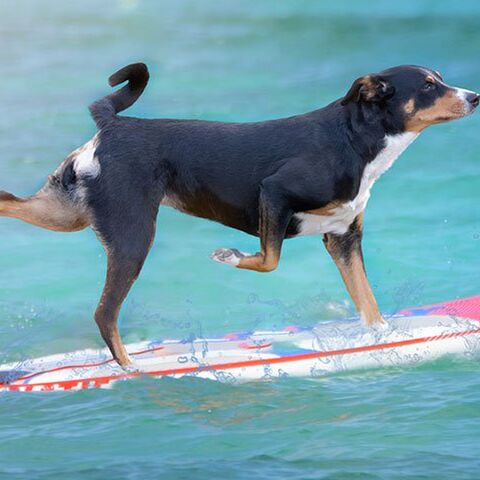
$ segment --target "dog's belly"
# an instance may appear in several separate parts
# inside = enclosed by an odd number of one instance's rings
[[[249,210],[238,207],[223,201],[216,197],[211,192],[205,191],[201,191],[194,194],[179,196],[171,193],[164,196],[161,202],[161,205],[169,206],[183,213],[197,217],[208,219],[222,224],[228,227],[243,231],[254,236],[258,236],[258,224],[253,221],[254,218]]]
[[[305,212],[298,213],[294,216],[298,222],[297,228],[298,232],[296,236],[300,236],[314,234],[322,234],[331,233],[341,235],[345,234],[350,226],[358,215],[364,210],[370,195],[369,191],[364,191],[362,195],[358,195],[353,201],[345,203],[331,209],[327,215],[323,215]]]

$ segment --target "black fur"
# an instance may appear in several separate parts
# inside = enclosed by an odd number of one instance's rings
[[[140,95],[148,82],[148,70],[144,64],[134,64],[121,69],[109,79],[112,86],[128,81],[127,85],[94,103],[90,109],[98,128],[94,161],[99,161],[100,173],[94,176],[76,169],[75,152],[64,162],[50,179],[46,192],[59,192],[70,198],[73,214],[84,214],[106,248],[108,259],[107,280],[95,317],[102,335],[116,360],[123,365],[128,365],[128,357],[121,342],[116,322],[122,302],[139,273],[153,241],[159,205],[163,202],[189,214],[209,219],[260,237],[261,253],[243,257],[238,267],[261,271],[272,271],[278,263],[283,239],[298,235],[301,225],[297,213],[315,211],[350,201],[357,196],[365,168],[384,147],[386,136],[403,133],[416,114],[453,92],[436,72],[421,67],[407,66],[397,67],[357,79],[345,97],[313,112],[272,121],[249,123],[231,123],[191,120],[145,119],[117,116],[119,112],[130,106]],[[359,273],[357,255],[363,265],[361,250],[361,213],[344,234],[329,232],[325,234],[326,245],[340,269],[359,311],[365,312],[367,324],[382,320],[363,270]],[[469,101],[474,109],[478,104],[478,95],[472,93]],[[435,78],[434,86],[425,86],[429,76]],[[0,191],[0,200],[15,201]]]
[[[142,63],[136,63],[124,67],[113,74],[109,78],[109,85],[113,87],[118,85],[128,80],[128,84],[123,87],[119,90],[97,101],[90,106],[90,111],[97,125],[100,129],[105,127],[115,114],[124,110],[131,106],[143,92],[149,80],[149,73],[146,65]]]
[[[383,146],[385,131],[380,119],[367,121],[362,113],[363,106],[342,107],[338,101],[311,113],[280,120],[242,124],[200,121],[160,120],[113,117],[99,135],[99,146],[96,153],[101,163],[102,181],[86,179],[90,203],[97,210],[104,210],[106,198],[116,204],[125,198],[128,203],[147,202],[159,202],[164,194],[175,199],[185,212],[214,220],[254,235],[258,232],[258,210],[260,186],[267,181],[276,184],[278,201],[287,200],[293,213],[322,207],[335,200],[348,201],[356,196],[365,165],[374,158]],[[296,235],[295,221],[289,225],[289,236]]]
[[[122,205],[135,216],[156,214],[158,205],[164,196],[175,200],[180,210],[190,214],[210,219],[254,235],[258,235],[260,187],[266,182],[275,185],[275,201],[287,204],[291,214],[323,207],[334,201],[348,201],[356,197],[364,168],[383,148],[385,135],[404,132],[405,114],[401,108],[413,97],[417,108],[424,108],[432,103],[450,87],[440,82],[436,91],[422,94],[421,87],[427,72],[439,78],[435,72],[420,67],[406,66],[392,68],[372,76],[375,87],[381,89],[367,100],[356,91],[360,79],[355,82],[347,95],[323,108],[309,113],[272,121],[249,123],[231,123],[191,120],[156,119],[152,120],[117,116],[117,112],[132,104],[142,92],[148,80],[148,71],[143,63],[126,66],[110,77],[112,86],[128,79],[128,84],[118,91],[96,102],[89,108],[100,129],[97,154],[101,164],[101,180],[86,178],[89,203],[93,209],[98,222],[107,224],[108,235],[116,235],[112,230],[122,228],[115,219],[109,204]],[[298,231],[298,221],[292,216],[286,232],[287,237],[295,236]]]

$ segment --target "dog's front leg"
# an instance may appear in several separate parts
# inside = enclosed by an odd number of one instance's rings
[[[329,233],[325,235],[323,240],[328,251],[338,267],[347,289],[363,321],[368,325],[381,324],[385,323],[380,313],[365,272],[363,257],[361,246],[362,232],[362,214],[360,214],[350,226],[348,231],[344,234],[340,235]]]
[[[261,251],[253,255],[242,252],[236,249],[232,249],[222,248],[215,251],[210,257],[219,262],[229,264],[239,268],[263,272],[269,272],[275,270],[278,265],[280,257],[282,244],[284,239],[286,230],[291,219],[292,214],[285,196],[281,194],[280,186],[270,179],[266,179],[261,186],[259,198],[259,228],[258,232],[260,239],[261,247]]]

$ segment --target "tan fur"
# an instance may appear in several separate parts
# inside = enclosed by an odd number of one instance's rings
[[[270,272],[276,269],[279,263],[280,257],[280,249],[279,245],[273,244],[267,244],[262,242],[261,252],[254,255],[246,256],[240,259],[237,268],[252,270],[260,272]]]
[[[337,201],[334,201],[329,203],[323,207],[318,209],[310,210],[306,211],[305,213],[322,216],[330,216],[334,214],[336,209],[341,206],[341,202]]]
[[[337,242],[336,237],[327,234],[324,239],[325,246],[339,270],[346,287],[354,303],[364,322],[368,325],[372,325],[378,323],[385,323],[381,315],[375,298],[368,281],[364,267],[360,246],[351,250],[349,259],[342,256],[342,249]],[[363,225],[363,214],[360,214],[355,221],[357,232],[361,237]]]
[[[54,231],[65,232],[79,231],[87,227],[90,223],[87,214],[79,207],[68,201],[61,198],[59,194],[52,190],[42,190],[35,195],[26,199],[22,199],[6,192],[1,192],[0,197],[0,216],[14,217],[22,220],[28,223]]]
[[[375,83],[370,75],[368,75],[363,77],[362,82],[361,92],[366,100],[369,100],[375,96],[376,92],[376,87]]]
[[[365,273],[362,260],[358,252],[353,252],[350,261],[347,262],[340,258],[333,258],[340,272],[349,293],[357,309],[360,313],[362,318],[368,326],[377,323],[384,323],[378,308],[377,303],[372,291]]]
[[[237,266],[237,268],[252,270],[260,272],[270,272],[276,269],[278,265],[280,256],[278,252],[271,249],[266,249],[266,252],[260,252],[254,255],[248,256],[242,258]]]
[[[132,363],[127,352],[120,335],[117,323],[121,302],[126,296],[130,287],[135,278],[131,278],[127,285],[122,287],[116,283],[121,276],[109,255],[108,259],[107,272],[105,286],[95,314],[95,319],[105,342],[110,349],[114,358],[122,367],[126,367]],[[122,298],[113,309],[110,304],[109,299],[118,297]]]
[[[410,99],[404,106],[403,108],[405,113],[408,115],[412,114],[414,110],[415,106],[415,104],[414,99]]]
[[[357,79],[356,79],[343,99],[342,104],[345,104],[352,101],[357,103],[362,97],[366,100],[370,100],[376,95],[377,91],[377,85],[375,79],[372,75],[366,75]]]
[[[461,118],[464,114],[464,107],[463,103],[453,90],[448,90],[445,95],[437,99],[433,105],[425,109],[420,109],[415,111],[408,116],[405,125],[407,131],[419,132],[431,125]],[[409,100],[406,105],[410,104]]]

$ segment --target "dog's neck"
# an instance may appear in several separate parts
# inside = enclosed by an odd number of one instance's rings
[[[363,174],[369,177],[373,182],[377,179],[391,167],[395,161],[404,151],[417,137],[419,133],[413,132],[405,132],[392,135],[386,135],[384,138],[384,146],[373,160],[368,163]]]
[[[390,164],[413,142],[419,133],[410,132],[406,132],[401,124],[393,123],[389,120],[390,114],[379,105],[373,104],[356,103],[344,107],[345,123],[347,131],[347,136],[353,149],[358,153],[366,165],[375,160],[380,155],[386,156],[393,159]]]

